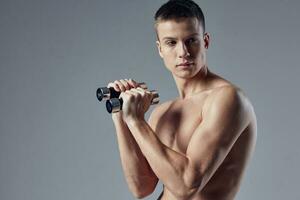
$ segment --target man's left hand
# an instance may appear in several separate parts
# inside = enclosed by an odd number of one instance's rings
[[[124,92],[122,92],[120,96],[123,100],[123,104],[122,108],[123,116],[124,121],[135,120],[144,120],[144,116],[147,111],[150,107],[153,96],[153,94],[149,91],[139,87],[135,88],[133,88]]]

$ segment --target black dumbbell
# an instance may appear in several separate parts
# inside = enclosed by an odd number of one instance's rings
[[[114,88],[110,87],[110,88],[105,87],[101,87],[99,88],[98,88],[96,92],[96,96],[99,101],[106,100],[114,98],[118,98],[120,94],[120,92],[115,91]],[[147,89],[147,87],[145,83],[143,81],[142,83],[138,83],[138,87],[140,87],[144,89]]]
[[[106,108],[109,113],[115,113],[120,111],[121,109],[122,111],[123,99],[121,98],[113,98],[106,101]],[[158,104],[159,102],[159,95],[157,91],[155,90],[151,90],[153,91],[149,91],[153,94],[153,98],[151,102],[151,105]]]

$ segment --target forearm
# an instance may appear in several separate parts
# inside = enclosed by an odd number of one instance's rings
[[[187,195],[191,193],[193,189],[194,179],[195,175],[190,169],[189,163],[189,159],[183,154],[175,151],[163,144],[158,138],[154,132],[148,124],[143,120],[130,120],[127,124],[130,130],[141,150],[148,162],[154,172],[157,176],[164,184],[168,189],[179,195]]]
[[[157,182],[157,177],[156,177],[140,149],[127,126],[123,121],[124,120],[114,119],[113,121],[115,126],[118,143],[121,161],[124,174],[127,182],[130,189],[135,195],[139,196],[143,193],[148,192],[154,188]]]

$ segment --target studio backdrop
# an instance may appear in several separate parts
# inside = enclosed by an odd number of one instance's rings
[[[73,0],[0,0],[0,196],[0,200],[73,200],[96,199],[129,200],[134,198],[127,187],[122,171],[114,127],[110,116],[106,111],[105,106],[96,99],[96,89],[116,79],[130,78],[147,83],[149,88],[159,90],[161,103],[177,96],[177,90],[172,77],[165,67],[157,52],[153,24],[154,12],[166,1],[158,0],[149,1],[143,0],[91,0],[87,1]],[[208,65],[212,71],[222,76],[242,88],[253,104],[257,115],[258,125],[258,135],[256,149],[246,171],[237,200],[251,200],[256,199],[267,200],[300,199],[299,188],[299,143],[300,101],[299,86],[300,4],[298,0],[228,0],[224,1],[208,0],[195,0],[203,10],[206,17],[207,30],[211,35],[211,45],[208,51]],[[145,199],[155,199],[163,189],[160,182],[153,194]]]

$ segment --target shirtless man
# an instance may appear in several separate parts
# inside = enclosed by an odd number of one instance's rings
[[[136,198],[143,198],[153,192],[159,179],[164,186],[159,199],[168,200],[233,200],[238,190],[247,164],[255,146],[256,138],[256,117],[252,105],[243,92],[235,85],[209,70],[206,59],[206,53],[210,43],[210,36],[205,30],[204,18],[201,9],[192,0],[171,0],[162,6],[155,15],[157,36],[157,45],[159,54],[168,70],[172,73],[178,89],[179,97],[155,107],[147,123],[144,116],[149,107],[152,97],[150,92],[139,87],[134,80],[125,79],[109,83],[108,86],[122,92],[120,96],[124,100],[122,112],[111,114],[115,126],[123,171],[130,190]]]

